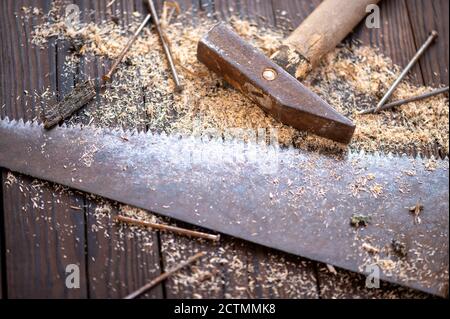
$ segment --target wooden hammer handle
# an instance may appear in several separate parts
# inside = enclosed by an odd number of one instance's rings
[[[324,0],[302,23],[284,42],[284,47],[294,51],[300,56],[299,59],[309,65],[297,66],[295,72],[296,77],[301,79],[313,68],[317,65],[323,56],[334,49],[358,24],[367,14],[366,9],[369,4],[376,4],[381,0]],[[292,61],[292,51],[290,57]]]

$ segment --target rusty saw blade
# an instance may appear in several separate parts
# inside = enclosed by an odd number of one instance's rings
[[[47,132],[38,124],[1,120],[0,125],[0,166],[34,177],[58,183],[232,236],[356,272],[377,275],[384,280],[442,296],[448,295],[448,231],[449,223],[448,160],[436,161],[431,166],[428,160],[358,153],[339,156],[328,156],[289,148],[283,149],[258,143],[248,144],[232,141],[211,140],[99,129],[88,127],[60,127]],[[351,227],[350,220],[357,215],[371,216],[367,227]],[[419,202],[423,205],[420,221],[407,209]]]

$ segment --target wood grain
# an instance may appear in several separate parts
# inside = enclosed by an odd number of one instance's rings
[[[5,237],[8,293],[8,298],[81,298],[86,296],[84,265],[84,218],[69,207],[78,203],[80,196],[61,194],[54,194],[52,188],[42,185],[39,197],[43,201],[42,208],[33,203],[32,195],[34,191],[31,179],[23,178],[20,185],[14,185],[4,190],[4,201]],[[22,7],[39,7],[48,12],[50,1],[39,1],[3,1],[0,20],[3,40],[7,45],[7,50],[2,51],[1,59],[5,64],[2,70],[4,89],[1,104],[6,104],[6,115],[15,118],[34,119],[39,112],[41,101],[35,97],[34,92],[41,93],[48,87],[53,91],[57,91],[56,62],[56,49],[52,41],[47,49],[41,50],[30,44],[30,33],[32,26],[42,22],[39,17],[26,20],[20,19]],[[65,269],[68,264],[79,265],[81,273],[81,289],[68,289],[65,284]]]
[[[218,273],[214,276],[222,278],[225,283],[221,289],[205,291],[199,288],[208,287],[207,282],[197,287],[189,287],[174,278],[169,279],[165,286],[167,298],[221,298],[225,297],[244,298],[268,298],[272,297],[281,298],[291,297],[298,298],[317,298],[318,294],[315,276],[316,271],[313,263],[300,258],[287,257],[270,249],[264,248],[237,240],[225,236],[219,245],[207,242],[199,241],[176,237],[171,234],[160,233],[162,249],[163,266],[166,266],[176,256],[182,260],[187,259],[193,252],[203,250],[208,251],[208,256],[222,258],[227,261],[222,266],[218,266]],[[250,19],[261,27],[275,24],[274,10],[271,1],[264,0],[226,1],[201,1],[200,7],[206,15],[217,20],[227,20],[236,15],[243,19]],[[278,278],[277,272],[287,272],[293,280],[284,282]],[[304,278],[303,286],[296,289],[292,288],[294,282],[299,283]],[[178,255],[169,248],[173,246],[180,247]],[[193,269],[184,269],[183,275],[193,274]],[[207,271],[207,266],[198,266],[198,271]],[[232,268],[229,264],[240,263],[240,267]],[[225,252],[218,252],[220,247],[225,247]],[[290,260],[286,265],[282,265],[286,259]]]
[[[4,279],[6,276],[6,261],[5,256],[6,252],[5,245],[5,233],[4,214],[3,185],[4,183],[3,178],[4,170],[0,168],[0,237],[0,299],[7,298],[6,286],[6,282]],[[0,59],[0,118],[4,118],[6,115],[6,104],[4,104],[7,95],[6,86],[7,81],[3,74],[6,74],[8,65],[4,59]],[[5,42],[6,42],[6,29],[5,25],[0,23],[0,41],[5,45],[0,46],[0,56],[3,57],[7,56],[8,47]],[[3,20],[4,18],[0,12],[0,16]]]
[[[40,185],[38,194],[31,179],[17,175],[19,182],[3,187],[4,225],[6,255],[0,255],[0,265],[5,264],[8,268],[1,278],[7,278],[8,297],[15,298],[121,298],[154,278],[176,258],[181,261],[191,256],[193,251],[206,250],[210,256],[219,255],[230,261],[237,257],[242,263],[240,273],[225,263],[217,266],[217,275],[226,282],[216,290],[200,291],[196,284],[187,286],[172,278],[143,297],[150,298],[240,297],[249,298],[337,298],[388,298],[428,297],[422,294],[385,283],[381,292],[364,288],[365,277],[337,269],[339,275],[335,276],[323,265],[226,237],[219,245],[173,235],[148,231],[137,235],[135,229],[115,225],[110,219],[120,211],[117,204],[79,194],[54,191],[54,185]],[[48,48],[43,51],[30,45],[31,27],[40,23],[40,17],[24,21],[15,17],[15,12],[20,16],[21,6],[42,7],[46,13],[50,7],[51,0],[0,1],[0,39],[3,44],[0,48],[0,116],[30,119],[39,117],[41,101],[36,97],[23,93],[36,91],[41,93],[48,87],[59,94],[53,103],[67,94],[74,85],[88,78],[97,78],[105,72],[111,63],[98,58],[82,59],[78,72],[72,76],[62,76],[62,69],[69,47],[66,42],[51,40]],[[406,65],[431,29],[437,29],[441,37],[409,75],[415,83],[431,85],[448,84],[448,16],[441,13],[448,12],[448,0],[386,0],[381,2],[382,28],[369,30],[362,22],[346,41],[357,39],[378,49],[400,66]],[[197,24],[199,15],[205,15],[218,20],[226,20],[234,15],[251,20],[261,26],[276,26],[288,33],[301,23],[321,1],[291,0],[179,0],[183,11],[191,9],[195,16],[188,23]],[[85,21],[100,21],[110,18],[106,9],[107,0],[96,1],[74,0],[80,7]],[[124,27],[130,23],[130,13],[136,11],[147,13],[146,4],[142,1],[117,0],[112,9]],[[64,286],[65,266],[73,262],[81,267],[81,289],[69,290]],[[182,275],[188,277],[206,269],[204,262],[183,270]],[[74,118],[74,122],[88,123],[89,117],[81,110]],[[98,94],[95,100],[85,110],[91,110],[103,102]],[[279,272],[274,278],[274,268],[288,274],[287,280],[281,280]],[[43,204],[43,209],[34,207],[35,194]],[[294,278],[301,287],[293,290],[290,278]],[[4,186],[8,172],[3,170],[2,179]],[[228,247],[224,253],[217,254],[220,247]],[[160,11],[162,0],[155,2]],[[105,207],[111,210],[108,214],[103,214]],[[145,107],[145,95],[143,91],[142,97]],[[136,116],[146,116],[144,111]],[[191,227],[180,223],[180,227]]]
[[[405,66],[416,52],[417,48],[415,44],[413,31],[411,28],[411,22],[407,12],[406,2],[402,0],[380,1],[381,19],[381,29],[370,29],[366,27],[364,20],[345,41],[359,40],[364,45],[369,45],[377,49],[400,66]],[[320,264],[318,269],[321,297],[326,298],[389,298],[393,297],[397,298],[422,297],[425,295],[406,289],[400,289],[394,285],[383,283],[383,289],[379,290],[369,289],[365,288],[365,277],[357,274],[339,270],[339,276],[336,276],[328,271],[325,265]],[[422,86],[423,80],[420,65],[416,65],[412,70],[409,76],[410,80]]]
[[[432,46],[429,49],[420,60],[419,63],[422,73],[424,84],[436,87],[444,84],[448,86],[449,82],[449,21],[448,17],[449,7],[449,0],[435,0],[431,1],[423,0],[405,0],[414,35],[415,47],[420,47],[432,30],[438,31],[439,37],[436,43]]]
[[[290,26],[293,28],[297,28],[300,24],[322,1],[320,0],[302,1],[290,0],[284,1],[280,1],[272,0],[275,16],[277,26],[283,25],[283,21],[288,21]]]
[[[160,264],[156,233],[150,231],[140,236],[134,234],[134,229],[117,225],[112,218],[119,213],[118,205],[86,196],[85,198],[87,218],[86,222],[87,242],[87,255],[89,294],[90,298],[122,298],[145,284],[160,273]],[[111,18],[106,8],[108,1],[104,0],[99,1],[78,0],[74,2],[80,7],[81,12],[85,13],[82,18],[84,22],[92,22],[100,23]],[[111,65],[111,61],[105,61],[97,57],[90,57],[89,61],[85,59],[81,62],[80,71],[77,77],[80,82],[88,78],[97,79],[103,75]],[[111,8],[112,13],[118,17],[121,24],[126,28],[131,22],[131,15],[135,10],[146,13],[146,6],[139,6],[135,7],[133,1],[117,1]],[[97,98],[82,111],[78,120],[85,123],[92,118],[82,114],[106,102],[97,91]],[[147,298],[162,298],[162,287],[157,287],[142,297]],[[145,112],[141,112],[135,116],[144,116]],[[85,14],[94,11],[93,15]],[[139,106],[142,101],[136,101]]]
[[[225,21],[229,20],[232,17],[238,17],[242,19],[247,19],[256,23],[260,26],[271,26],[275,25],[273,5],[271,0],[237,0],[233,1],[227,0],[201,0],[202,8],[212,16],[218,20]]]
[[[326,299],[418,299],[431,298],[431,296],[417,291],[384,282],[380,282],[380,288],[366,288],[366,276],[336,268],[337,274],[331,273],[327,266],[320,263],[319,270],[319,274],[321,298]]]
[[[355,30],[353,38],[362,41],[363,44],[372,46],[377,49],[386,56],[392,59],[393,62],[403,68],[407,65],[418,49],[415,44],[413,32],[411,28],[411,22],[408,16],[406,4],[404,0],[391,0],[389,1],[382,1],[379,3],[381,16],[381,28],[377,29],[368,29],[363,21]],[[420,67],[417,63],[410,72],[408,78],[414,83],[421,85],[423,84]]]
[[[80,198],[66,192],[51,192],[48,187],[32,181],[32,179],[15,174],[16,181],[6,186],[4,190],[6,237],[6,255],[8,294],[8,298],[86,298],[86,291],[84,253],[84,218],[83,213],[73,208],[81,205]],[[71,264],[78,265],[80,272],[80,289],[69,289],[66,285],[66,267]]]

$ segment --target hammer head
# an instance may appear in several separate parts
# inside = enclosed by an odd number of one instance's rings
[[[317,95],[305,87],[296,79],[255,48],[241,38],[224,24],[220,23],[205,35],[198,44],[197,54],[199,61],[206,65],[212,71],[220,75],[230,84],[256,103],[266,112],[281,122],[300,130],[304,130],[341,143],[349,144],[356,126],[348,119],[337,112]]]

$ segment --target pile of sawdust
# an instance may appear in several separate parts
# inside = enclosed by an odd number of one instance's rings
[[[185,89],[181,94],[174,93],[174,86],[167,63],[155,30],[146,27],[116,75],[112,84],[93,105],[87,107],[73,118],[72,122],[81,121],[103,127],[122,126],[169,133],[198,134],[212,129],[224,133],[231,128],[277,128],[279,141],[283,146],[292,144],[301,148],[338,148],[343,147],[324,139],[288,127],[268,116],[257,106],[232,88],[197,61],[196,48],[199,40],[214,24],[208,20],[203,20],[195,27],[186,25],[181,17],[174,21],[165,21],[166,30]],[[442,95],[423,101],[411,103],[400,108],[375,115],[357,115],[357,111],[374,106],[397,76],[400,70],[392,61],[371,48],[353,44],[347,44],[326,56],[322,64],[308,78],[305,84],[321,96],[339,111],[355,121],[357,129],[350,148],[371,151],[378,150],[400,152],[436,148],[448,155],[448,99]],[[117,57],[131,35],[143,18],[138,14],[132,14],[133,22],[126,29],[110,21],[100,24],[90,23],[68,28],[56,9],[52,11],[52,19],[34,29],[33,44],[45,45],[51,36],[71,43],[74,51],[67,54],[65,76],[72,77],[82,61],[88,65],[103,61],[105,72],[113,59]],[[269,56],[276,50],[283,36],[281,32],[258,28],[249,22],[232,18],[230,23],[238,33]],[[404,80],[395,93],[393,99],[409,97],[428,91],[428,87],[418,87]],[[84,77],[95,77],[93,73],[80,71]]]
[[[378,114],[358,115],[358,111],[364,110],[372,107],[379,101],[400,73],[400,68],[393,64],[391,60],[370,47],[349,44],[327,55],[321,66],[308,77],[308,85],[316,92],[342,113],[352,118],[357,126],[351,147],[372,151],[378,150],[400,152],[407,150],[420,150],[432,148],[442,149],[443,153],[448,154],[449,146],[448,136],[449,120],[448,97],[441,95],[425,100],[407,104],[395,109],[382,112]],[[418,95],[432,90],[432,88],[416,86],[406,80],[399,85],[391,99],[396,100]]]

